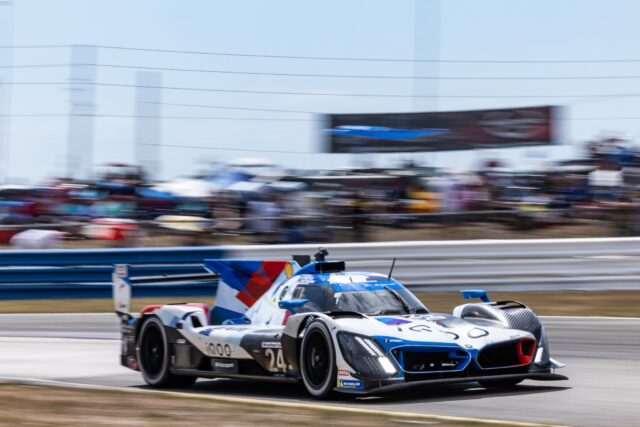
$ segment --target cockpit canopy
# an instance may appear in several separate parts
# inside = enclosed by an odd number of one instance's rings
[[[334,273],[304,274],[296,275],[282,285],[282,289],[278,293],[278,300],[308,300],[304,304],[296,308],[296,312],[356,312],[368,315],[401,315],[419,313],[428,313],[426,307],[409,291],[396,281],[380,274],[356,272],[338,272]]]

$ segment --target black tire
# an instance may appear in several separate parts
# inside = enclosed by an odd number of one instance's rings
[[[170,372],[170,358],[169,347],[164,326],[158,317],[152,316],[144,321],[138,338],[137,347],[137,356],[140,368],[143,378],[147,384],[155,388],[178,388],[189,387],[196,381],[197,377],[193,376],[181,376],[175,375]]]
[[[488,389],[502,388],[506,388],[513,387],[522,382],[524,379],[504,379],[500,380],[494,380],[478,381],[481,386]]]
[[[330,397],[336,384],[337,376],[337,370],[335,358],[335,349],[331,335],[327,327],[322,321],[317,320],[312,322],[306,330],[302,341],[299,364],[301,371],[302,380],[308,392],[313,396],[321,399]]]

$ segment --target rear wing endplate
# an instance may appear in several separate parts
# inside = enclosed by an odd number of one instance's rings
[[[112,278],[113,299],[115,312],[121,317],[129,317],[131,298],[131,286],[129,274],[129,266],[124,264],[119,264],[115,266]]]

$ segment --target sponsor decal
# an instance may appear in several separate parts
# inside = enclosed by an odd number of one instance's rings
[[[427,315],[422,315],[418,316],[418,318],[423,320],[432,321],[442,320],[446,319],[446,317],[441,315],[431,314],[425,314]]]
[[[282,344],[279,342],[262,342],[261,345],[262,348],[275,348],[277,349],[282,348]]]
[[[304,274],[299,276],[298,283],[301,284],[314,284],[315,282],[315,277],[312,275],[306,274]]]
[[[285,270],[284,268],[285,275],[287,278],[291,278],[293,275],[293,268],[291,264],[289,263],[285,265]]]
[[[479,122],[486,133],[503,138],[514,139],[524,139],[533,138],[538,135],[545,133],[548,125],[548,115],[542,112],[533,110],[512,110],[510,111],[498,111],[486,113]]]
[[[412,323],[410,320],[403,319],[399,318],[389,317],[376,317],[376,321],[377,320],[387,325],[394,326]]]
[[[233,374],[238,373],[238,362],[235,360],[221,359],[211,358],[211,367],[214,372],[219,373]]]
[[[249,328],[241,326],[230,326],[224,325],[226,326],[216,326],[215,329],[217,331],[221,331],[238,332],[242,332]],[[256,331],[259,332],[261,331]]]
[[[230,362],[228,363],[224,363],[215,361],[213,365],[214,365],[213,367],[217,369],[226,369],[233,368],[235,367],[235,363]]]
[[[338,376],[341,377],[351,377],[351,375],[350,371],[346,370],[338,370]]]
[[[363,389],[364,385],[363,381],[359,380],[353,380],[339,379],[338,382],[338,387],[345,388],[359,389]]]

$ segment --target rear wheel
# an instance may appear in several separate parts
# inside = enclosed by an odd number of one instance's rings
[[[146,383],[153,387],[160,388],[179,388],[191,386],[196,381],[197,377],[193,376],[181,376],[175,375],[170,372],[170,360],[169,347],[163,323],[157,317],[153,316],[145,320],[141,328],[138,340],[137,350],[137,354],[141,372]]]
[[[314,321],[309,326],[305,332],[302,343],[300,354],[300,365],[303,382],[308,392],[315,397],[320,398],[326,398],[330,396],[336,383],[337,372],[334,347],[330,332],[324,323],[320,321]]]
[[[492,380],[478,381],[481,386],[488,389],[499,388],[506,388],[515,386],[523,381],[522,379],[505,379],[501,380]]]

